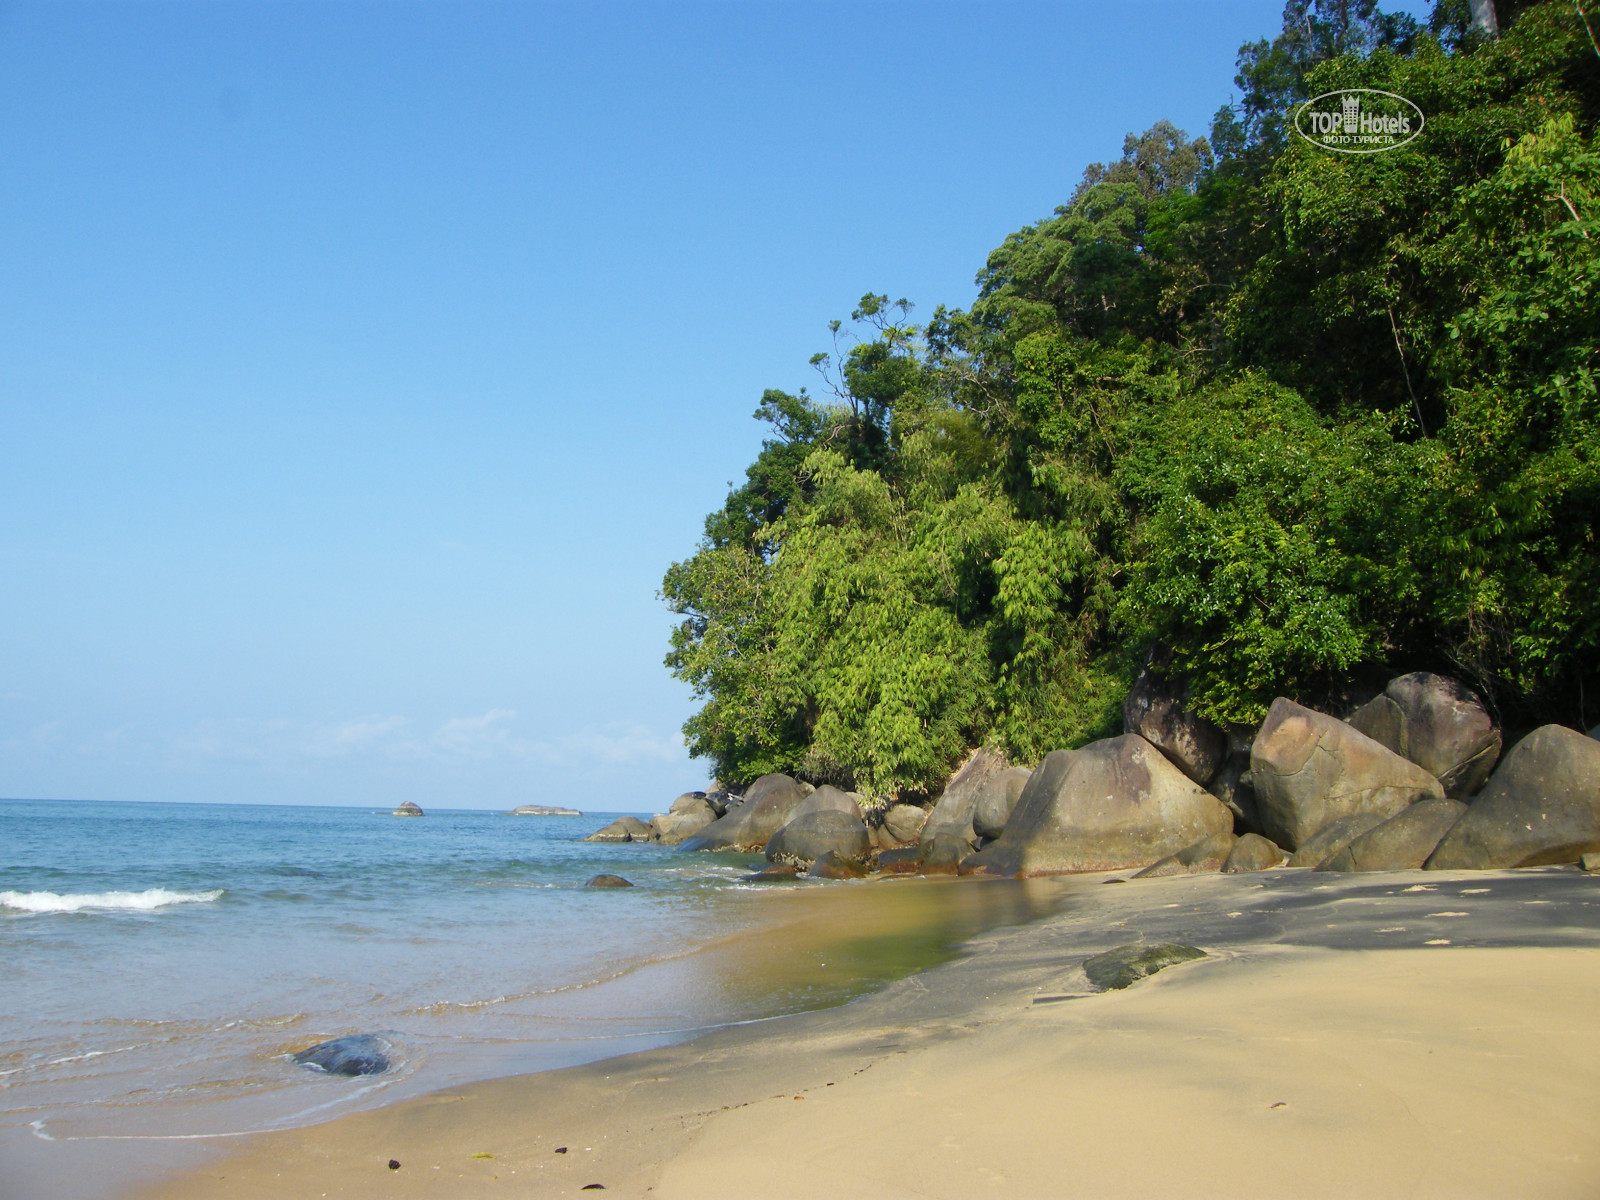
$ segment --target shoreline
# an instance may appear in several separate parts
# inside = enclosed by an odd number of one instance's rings
[[[205,1200],[209,1197],[571,1195],[591,1182],[633,1196],[788,1195],[963,1196],[1001,1184],[1031,1196],[1072,1181],[1091,1195],[1277,1195],[1288,1178],[1302,1195],[1578,1195],[1600,1185],[1600,1036],[1588,1012],[1600,979],[1600,896],[1596,880],[1567,869],[1339,876],[1301,871],[1179,877],[1103,887],[1112,876],[1072,877],[1060,891],[1074,900],[1051,917],[978,935],[958,957],[838,1006],[712,1032],[671,1046],[557,1071],[452,1088],[308,1128],[262,1135],[135,1195],[141,1200]],[[1209,954],[1123,991],[1090,995],[1080,964],[1094,953],[1136,941],[1188,941]],[[996,882],[948,880],[944,887],[988,889]]]

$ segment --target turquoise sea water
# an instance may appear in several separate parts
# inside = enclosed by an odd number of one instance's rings
[[[737,880],[748,859],[674,853],[658,847],[590,845],[580,840],[612,818],[515,817],[478,811],[432,811],[419,820],[354,809],[220,805],[5,801],[0,813],[0,1122],[54,1138],[212,1133],[311,1120],[351,1106],[464,1079],[563,1065],[674,1037],[698,1026],[761,1015],[750,998],[706,993],[694,972],[673,968],[699,947],[759,925],[763,908]],[[396,1070],[364,1081],[323,1076],[288,1062],[287,1053],[348,1032],[380,1032],[393,1047]],[[586,879],[602,871],[622,872],[638,886],[625,892],[583,888]],[[778,1008],[804,1006],[798,995],[776,998]]]

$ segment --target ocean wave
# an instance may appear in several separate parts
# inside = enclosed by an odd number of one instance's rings
[[[98,893],[64,894],[46,891],[27,892],[0,891],[0,907],[26,913],[66,913],[90,910],[110,911],[121,910],[147,911],[172,905],[212,902],[223,895],[222,889],[199,892],[180,892],[158,887],[139,892],[117,891]]]

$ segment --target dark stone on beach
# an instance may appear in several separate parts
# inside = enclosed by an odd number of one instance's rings
[[[1395,871],[1420,869],[1445,835],[1467,810],[1468,805],[1453,799],[1430,799],[1415,803],[1399,814],[1355,838],[1316,867],[1322,871],[1347,872]]]
[[[565,1146],[555,1147],[553,1152],[556,1154],[567,1154],[569,1148]]]
[[[1007,877],[1111,870],[1146,866],[1212,835],[1232,832],[1232,814],[1141,736],[1131,734],[1095,742],[1076,750],[1051,752],[1030,777],[1001,837],[968,860],[964,867]]]
[[[1206,952],[1194,947],[1176,943],[1141,944],[1135,942],[1085,960],[1083,968],[1091,984],[1099,991],[1123,989],[1148,976],[1170,966],[1207,957]]]
[[[772,863],[751,874],[741,877],[743,882],[756,883],[771,883],[792,881],[800,874],[800,867],[792,863]]]
[[[974,832],[979,839],[995,840],[1000,837],[1032,772],[1024,767],[1010,767],[979,792],[972,809],[972,824]]]
[[[1139,735],[1152,744],[1192,780],[1203,785],[1214,775],[1226,752],[1227,742],[1224,732],[1213,723],[1187,710],[1187,687],[1176,687],[1146,669],[1141,674],[1123,703],[1124,733]]]
[[[1385,818],[1377,813],[1360,813],[1334,820],[1319,830],[1299,849],[1294,852],[1286,865],[1296,868],[1316,868],[1351,841],[1384,822]]]
[[[394,808],[392,815],[399,817],[420,817],[424,815],[423,810],[415,802],[407,801]]]
[[[866,869],[861,863],[841,856],[831,851],[822,855],[814,861],[806,872],[807,876],[813,878],[839,880],[860,879],[866,874]]]
[[[1220,872],[1237,840],[1231,832],[1222,832],[1210,836],[1138,872],[1133,878],[1146,878],[1176,875],[1215,873]]]
[[[1427,869],[1496,869],[1579,862],[1585,853],[1600,851],[1600,742],[1559,724],[1537,728],[1508,752],[1481,793],[1471,801],[1465,815],[1446,834],[1426,864]]]
[[[651,837],[650,825],[635,817],[625,816],[583,839],[586,842],[610,843],[647,842]]]
[[[1263,833],[1288,850],[1299,850],[1316,832],[1338,818],[1368,812],[1386,820],[1419,799],[1443,798],[1445,792],[1435,776],[1344,722],[1281,697],[1274,702],[1251,748],[1251,774]]]
[[[397,1170],[401,1168],[401,1163],[395,1159],[389,1159],[387,1165],[389,1170]]]
[[[833,809],[804,813],[788,823],[771,838],[764,849],[768,862],[810,863],[831,852],[841,858],[857,860],[864,859],[870,849],[870,840],[867,828],[859,816]]]
[[[680,849],[687,851],[704,850],[760,850],[790,819],[794,810],[812,791],[810,786],[783,774],[769,774],[759,778],[748,788],[742,801],[728,809],[725,815],[682,843]]]
[[[1450,798],[1470,797],[1482,787],[1499,757],[1502,735],[1477,695],[1455,679],[1418,671],[1390,681],[1382,693],[1349,717],[1350,725],[1436,776]]]
[[[588,880],[585,886],[593,888],[630,888],[634,886],[630,881],[618,875],[603,873],[595,876]]]
[[[328,1074],[354,1077],[378,1074],[388,1070],[390,1063],[383,1042],[372,1034],[360,1034],[340,1037],[315,1045],[293,1055],[291,1060],[297,1064],[317,1068]]]
[[[1237,840],[1222,867],[1223,873],[1242,873],[1270,869],[1283,864],[1286,856],[1282,849],[1269,839],[1254,833],[1246,833]]]

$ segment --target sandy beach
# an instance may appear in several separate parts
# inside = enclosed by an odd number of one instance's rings
[[[1600,881],[1566,868],[1522,872],[1340,876],[1303,872],[1176,878],[1106,886],[1106,876],[1047,881],[1066,901],[1056,916],[979,936],[960,959],[911,976],[845,1006],[712,1033],[687,1043],[577,1068],[453,1089],[315,1127],[261,1136],[139,1194],[142,1198],[566,1196],[592,1185],[630,1197],[970,1197],[975,1195],[1432,1197],[1589,1196],[1600,1190],[1600,1035],[1593,1013],[1600,986]],[[1181,941],[1206,949],[1208,958],[1168,969],[1125,990],[1092,994],[1080,966],[1093,953],[1133,941]],[[861,897],[996,886],[983,881],[929,880],[835,888]]]

